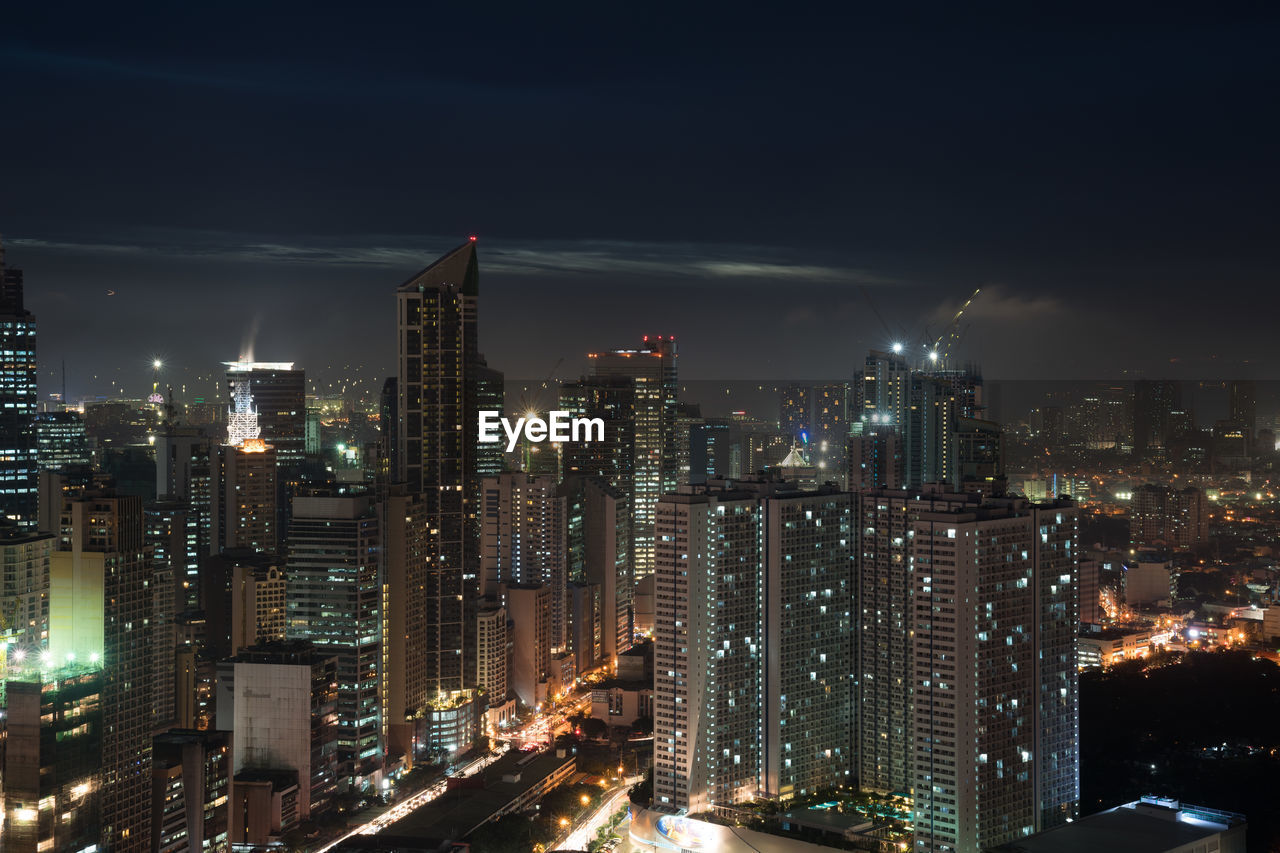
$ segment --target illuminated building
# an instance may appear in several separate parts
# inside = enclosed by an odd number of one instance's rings
[[[476,378],[476,409],[480,411],[491,411],[500,413],[504,412],[504,376],[502,372],[492,368],[481,357],[474,371]],[[476,462],[476,473],[479,478],[498,476],[505,469],[504,448],[503,443],[480,443],[477,436],[473,451]]]
[[[902,469],[901,440],[896,429],[891,426],[869,422],[853,423],[851,435],[847,438],[846,463],[846,486],[851,490],[890,488],[901,488],[903,475]]]
[[[820,479],[838,479],[843,473],[847,437],[849,433],[848,407],[850,390],[847,383],[819,384],[811,389],[812,414],[809,435],[809,457],[821,473]]]
[[[997,497],[1003,497],[1007,484],[1004,469],[1004,449],[1003,434],[1000,425],[994,422],[962,417],[958,420],[956,428],[957,484],[960,489]],[[1057,491],[1050,496],[1057,497]]]
[[[564,650],[568,641],[566,532],[565,499],[557,493],[557,479],[550,475],[532,476],[524,472],[505,472],[493,477],[483,478],[481,485],[481,517],[480,590],[483,595],[496,595],[500,584],[544,584],[550,596],[550,618],[548,640],[553,651]]]
[[[414,749],[417,715],[435,695],[434,685],[429,683],[427,672],[428,627],[426,622],[429,527],[426,500],[421,494],[408,493],[403,485],[392,485],[382,504],[385,527],[384,650],[385,670],[383,680],[386,747],[389,758],[404,757],[410,767],[416,759]]]
[[[936,487],[926,490],[869,489],[856,495],[858,540],[854,600],[857,615],[854,633],[854,674],[857,685],[853,741],[860,787],[885,793],[909,792],[914,782],[915,737],[913,712],[914,636],[913,605],[914,587],[911,565],[912,526],[922,512],[978,506],[978,496],[951,493]]]
[[[812,423],[811,390],[808,385],[792,384],[784,387],[780,393],[780,410],[779,425],[783,435],[793,440],[799,440],[801,435],[810,432]]]
[[[610,486],[603,478],[571,476],[559,486],[558,493],[565,501],[565,514],[567,574],[571,582],[591,584],[600,588],[601,656],[606,663],[631,647],[634,630],[634,581],[631,570],[631,550],[625,536],[628,529],[627,500],[623,492]]]
[[[623,378],[632,380],[634,391],[634,470],[632,516],[633,565],[636,577],[641,578],[653,572],[654,546],[653,532],[655,505],[660,496],[675,490],[677,483],[677,463],[675,441],[677,382],[677,352],[673,337],[645,336],[640,349],[590,353],[593,378]]]
[[[327,810],[337,789],[337,726],[338,678],[336,657],[303,641],[261,644],[243,649],[233,658],[219,664],[218,730],[235,732],[232,741],[232,801],[235,805],[243,771],[286,772],[297,787],[296,816],[304,820]],[[231,844],[241,843],[251,825],[259,822],[253,811],[232,806],[229,818]]]
[[[260,362],[242,360],[235,362],[225,362],[228,389],[232,399],[232,408],[229,413],[229,444],[238,444],[236,438],[261,438],[276,449],[280,465],[287,466],[300,462],[305,453],[305,372],[289,362]],[[245,416],[251,412],[255,416],[258,432],[253,434],[251,419]]]
[[[49,606],[51,557],[55,542],[53,534],[32,532],[16,527],[0,527],[0,635],[0,679],[6,661],[13,660],[16,652],[21,649],[21,657],[34,656],[47,647],[49,632]]]
[[[158,731],[173,724],[175,717],[175,681],[176,617],[185,604],[186,590],[182,585],[187,575],[187,548],[194,545],[186,521],[186,511],[170,509],[167,504],[149,503],[144,509],[144,542],[152,553],[150,590],[151,596],[151,625],[150,654],[152,658],[151,670],[153,679],[153,730]]]
[[[406,281],[397,290],[398,339],[399,343],[397,481],[407,484],[408,492],[423,494],[430,536],[425,573],[425,605],[423,609],[427,684],[433,697],[462,691],[474,676],[474,649],[466,649],[467,618],[475,593],[475,574],[478,569],[478,517],[479,484],[477,448],[480,356],[477,347],[478,267],[474,241],[467,241]]]
[[[318,495],[295,498],[288,542],[287,637],[312,642],[318,653],[335,656],[337,663],[338,774],[341,786],[362,789],[379,782],[383,759],[381,671],[382,663],[382,612],[381,539],[379,521],[373,497],[359,495]]]
[[[286,600],[287,580],[283,569],[276,558],[251,558],[233,561],[231,580],[231,611],[230,652],[235,655],[241,648],[262,643],[284,640],[286,636]]]
[[[8,853],[42,853],[46,851],[86,851],[102,849],[104,713],[103,672],[99,665],[84,661],[59,665],[34,663],[7,674],[3,766],[3,849]]]
[[[689,429],[689,471],[687,479],[682,484],[705,484],[710,477],[734,475],[731,468],[731,428],[728,420],[711,418],[699,423],[692,424]]]
[[[918,488],[927,483],[956,483],[958,478],[956,433],[960,409],[950,380],[913,370],[901,356],[872,350],[851,391],[851,412],[856,414],[863,426],[860,433],[855,426],[850,433],[866,436],[869,425],[876,430],[893,429],[898,437],[898,451],[894,455],[890,448],[881,446],[864,447],[860,441],[849,449],[860,467],[869,458],[900,459],[901,487]],[[887,465],[883,468],[886,483],[890,483],[894,471]]]
[[[655,593],[658,604],[655,615],[654,746],[654,804],[698,813],[712,806],[752,801],[759,793],[762,744],[761,712],[762,704],[763,615],[759,604],[763,582],[760,547],[760,505],[752,494],[691,486],[661,498],[657,504]]]
[[[1079,807],[1079,739],[1077,673],[1077,627],[1076,510],[1070,502],[1037,505],[1015,500],[995,500],[982,507],[922,512],[911,524],[914,727],[915,732],[914,849],[919,853],[981,850],[1061,825],[1077,816]]]
[[[1089,815],[1074,822],[993,848],[990,853],[1073,853],[1084,850],[1106,853],[1113,850],[1128,853],[1187,853],[1191,851],[1213,851],[1217,853],[1245,853],[1247,826],[1246,815],[1205,807],[1186,804],[1171,798],[1148,794],[1135,801]]]
[[[59,470],[67,467],[88,465],[92,463],[92,457],[82,417],[77,412],[65,411],[61,412],[44,412],[33,415],[33,421],[39,467],[43,470]]]
[[[1130,523],[1131,543],[1134,548],[1153,547],[1159,546],[1177,549],[1188,549],[1207,541],[1209,532],[1208,503],[1203,491],[1194,487],[1175,489],[1165,485],[1145,484],[1133,490],[1130,506]]]
[[[1128,660],[1146,658],[1150,653],[1154,635],[1150,627],[1136,628],[1119,626],[1096,631],[1086,631],[1081,633],[1078,639],[1078,668],[1082,670],[1088,668],[1104,668]]]
[[[32,418],[36,411],[37,397],[36,318],[23,306],[23,271],[4,267],[4,247],[0,244],[0,353],[4,354],[0,361],[0,516],[23,528],[34,529],[37,523],[39,458]]]
[[[103,727],[102,766],[102,847],[115,851],[149,851],[151,838],[151,737],[157,726],[155,711],[153,563],[145,544],[142,499],[136,496],[117,496],[109,492],[87,491],[83,496],[66,499],[62,513],[58,549],[51,558],[49,650],[54,660],[91,660],[101,654]]]
[[[171,578],[176,591],[175,612],[179,612],[189,607],[194,608],[198,605],[200,581],[199,570],[202,540],[208,536],[201,529],[198,516],[189,503],[179,500],[161,500],[148,503],[145,508],[146,541],[152,548],[158,565],[162,565]]]
[[[505,608],[495,602],[488,601],[479,607],[477,617],[477,688],[487,697],[486,730],[491,733],[508,720],[514,711],[514,702],[508,702],[508,658],[511,651],[508,640],[508,618]]]
[[[273,554],[278,549],[277,484],[277,459],[275,450],[260,439],[251,438],[238,445],[225,445],[214,448],[215,475],[211,492],[211,554],[220,550],[245,548]]]
[[[225,853],[229,848],[228,829],[231,753],[229,732],[174,730],[156,736],[153,745],[153,844],[152,849],[164,853],[191,850]]]

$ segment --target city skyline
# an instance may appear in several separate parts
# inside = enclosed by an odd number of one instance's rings
[[[557,22],[546,43],[526,39],[528,12],[484,20],[483,35],[439,40],[429,55],[402,49],[420,31],[466,31],[467,16],[375,13],[340,26],[323,10],[294,38],[291,15],[259,10],[246,28],[171,9],[136,28],[92,11],[70,22],[33,8],[13,13],[0,49],[12,115],[23,117],[23,132],[4,135],[0,153],[9,164],[3,232],[12,265],[29,268],[29,302],[45,322],[43,384],[55,388],[65,358],[72,393],[104,393],[101,365],[140,377],[155,354],[194,370],[226,360],[256,327],[260,357],[296,361],[314,372],[359,363],[386,377],[396,364],[381,311],[354,310],[386,280],[405,276],[471,234],[479,235],[487,269],[486,356],[510,376],[541,377],[552,364],[648,331],[680,337],[690,379],[782,379],[847,373],[867,349],[936,333],[976,287],[961,350],[992,377],[1263,376],[1277,364],[1254,344],[1266,333],[1266,312],[1242,312],[1219,324],[1183,307],[1192,300],[1266,304],[1277,174],[1268,154],[1278,119],[1258,106],[1278,81],[1267,55],[1279,25],[1275,15],[1109,16],[1105,30],[1031,11],[992,22],[938,9],[929,28],[912,28],[889,12],[853,12],[797,21],[687,13],[680,33],[622,11]],[[290,306],[304,292],[338,309],[300,325]],[[739,348],[741,331],[766,323],[778,330],[781,346]],[[575,347],[525,329],[551,324],[583,333]],[[208,315],[196,329],[180,321],[181,306],[197,301]],[[120,333],[94,340],[82,330],[102,322]],[[182,52],[165,46],[171,28],[186,36]],[[603,293],[627,310],[598,311]],[[437,115],[453,129],[433,133]]]

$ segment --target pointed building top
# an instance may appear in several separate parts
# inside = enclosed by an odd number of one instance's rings
[[[412,292],[430,287],[459,286],[465,295],[478,295],[478,270],[476,252],[476,237],[471,237],[464,243],[446,254],[409,279],[397,289],[401,292]]]

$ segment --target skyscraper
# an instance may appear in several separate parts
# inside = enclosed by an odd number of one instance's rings
[[[435,688],[428,680],[427,626],[425,620],[429,533],[426,503],[424,495],[408,492],[402,484],[392,485],[382,503],[385,529],[385,558],[386,608],[383,622],[386,668],[383,680],[387,753],[390,758],[405,757],[411,767],[416,759],[413,746],[421,740],[416,735],[420,712],[435,695]]]
[[[301,461],[305,451],[306,396],[304,370],[294,368],[293,362],[259,362],[243,359],[235,362],[225,362],[228,390],[233,399],[242,385],[250,396],[256,409],[261,430],[260,437],[268,444],[276,448],[279,464],[283,466],[294,465]]]
[[[115,851],[149,851],[151,839],[151,758],[154,697],[152,558],[144,543],[142,498],[87,491],[83,496],[66,499],[62,515],[58,551],[51,556],[50,653],[57,660],[91,659],[100,653],[103,668],[102,847]]]
[[[1133,448],[1135,455],[1140,457],[1148,455],[1154,450],[1163,451],[1167,447],[1171,429],[1170,416],[1182,406],[1180,382],[1164,380],[1138,380],[1134,383],[1133,398]]]
[[[911,556],[912,525],[922,512],[952,508],[977,507],[979,496],[948,493],[936,487],[926,491],[868,488],[858,493],[856,526],[858,533],[855,603],[857,615],[854,634],[855,717],[853,742],[860,787],[885,793],[909,792],[914,782],[913,666],[914,662]]]
[[[862,424],[861,431],[855,426],[852,432],[864,436],[870,431],[894,430],[898,438],[901,478],[900,486],[915,489],[926,483],[955,483],[957,479],[957,449],[955,435],[960,408],[950,380],[912,369],[901,356],[873,350],[866,359],[862,373],[856,378],[851,394],[852,412]],[[850,451],[861,457],[855,464],[863,465],[868,455],[882,452],[879,444],[870,449],[855,441]],[[873,485],[896,485],[887,481]]]
[[[630,378],[634,384],[634,450],[635,454],[632,516],[633,520],[632,536],[635,572],[638,579],[653,573],[654,535],[653,531],[656,502],[661,496],[675,490],[677,484],[678,464],[675,441],[675,429],[677,394],[677,353],[674,337],[645,336],[640,349],[589,353],[594,378]]]
[[[359,790],[375,784],[382,767],[382,711],[380,681],[382,662],[382,602],[381,541],[378,516],[372,496],[335,494],[295,497],[288,539],[287,584],[287,638],[310,641],[319,653],[337,658],[338,774],[345,784]]]
[[[602,655],[606,661],[613,661],[617,655],[631,647],[634,630],[633,596],[634,580],[631,570],[631,550],[626,535],[629,528],[626,496],[599,477],[572,476],[566,479],[557,490],[565,501],[566,552],[568,578],[570,582],[598,585],[601,591]]]
[[[0,350],[4,355],[0,362],[0,516],[23,528],[36,529],[38,513],[38,453],[32,417],[37,410],[36,318],[24,307],[22,270],[4,267],[4,247],[0,244]]]
[[[987,849],[1062,824],[1077,816],[1079,807],[1079,755],[1076,652],[1078,589],[1076,511],[1071,502],[1037,505],[1011,500],[992,502],[981,508],[923,512],[912,524],[912,556],[915,718],[914,849],[919,853],[937,853]]]
[[[426,634],[426,677],[431,693],[447,694],[462,690],[474,677],[474,667],[466,667],[465,622],[474,595],[477,560],[479,479],[475,453],[478,430],[478,375],[477,324],[478,268],[474,241],[468,241],[439,259],[398,287],[399,394],[398,480],[424,497],[427,525],[431,533],[425,576],[423,623]]]

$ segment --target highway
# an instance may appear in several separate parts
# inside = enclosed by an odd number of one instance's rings
[[[590,708],[590,688],[583,693],[571,696],[560,706],[551,708],[537,716],[524,726],[510,733],[500,747],[472,761],[454,772],[454,776],[472,776],[491,764],[512,748],[549,745],[559,731],[567,731],[567,716]],[[447,782],[443,780],[397,803],[390,809],[353,828],[343,835],[316,848],[312,853],[327,853],[343,842],[358,835],[376,834],[441,796],[446,790]]]
[[[627,780],[607,797],[596,810],[570,830],[567,835],[559,839],[551,849],[560,850],[586,850],[589,842],[594,838],[599,828],[605,826],[614,813],[626,805],[630,787],[640,781],[644,777],[634,777]]]

